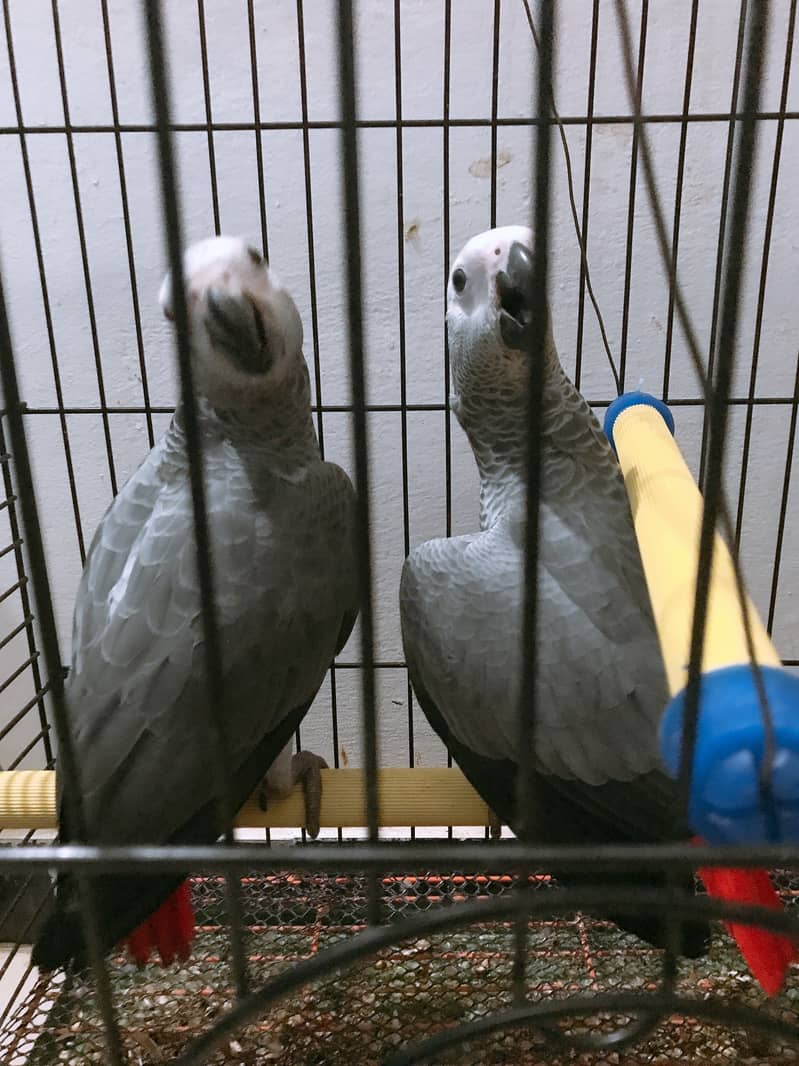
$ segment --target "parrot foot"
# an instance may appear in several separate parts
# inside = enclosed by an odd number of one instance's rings
[[[490,836],[492,840],[499,840],[502,835],[502,825],[500,820],[494,812],[489,808],[488,815],[488,824]]]
[[[305,798],[305,828],[312,840],[318,836],[321,810],[321,769],[329,768],[327,762],[321,757],[309,751],[303,750],[289,757],[289,751],[284,749],[262,782],[258,792],[258,803],[262,811],[268,810],[268,794],[286,796],[295,784],[302,782]]]
[[[327,769],[328,765],[324,758],[309,751],[301,751],[292,757],[291,768],[293,784],[302,781],[305,798],[306,829],[311,839],[316,839],[320,829],[321,801],[322,794],[321,769]]]

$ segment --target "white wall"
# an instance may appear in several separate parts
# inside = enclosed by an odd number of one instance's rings
[[[450,131],[450,200],[442,199],[444,0],[401,0],[402,117],[434,124],[403,129],[403,219],[397,219],[393,4],[386,0],[360,0],[357,31],[360,118],[390,123],[360,132],[368,394],[371,404],[399,405],[398,233],[405,259],[407,399],[412,405],[443,403],[443,293],[446,264],[468,237],[490,222],[492,0],[453,0],[450,116],[483,121]],[[142,394],[100,0],[63,0],[59,5],[68,102],[106,399],[112,409],[141,407]],[[291,287],[305,324],[307,358],[313,359],[296,4],[293,0],[255,0],[261,121],[286,125],[261,132],[266,187],[258,189],[254,130],[218,130],[213,137],[222,230],[260,239],[259,196],[266,196],[270,260]],[[49,1],[10,0],[11,26],[64,402],[67,408],[98,408],[98,388]],[[136,127],[152,125],[147,62],[138,2],[109,0],[110,26],[150,402],[171,405],[176,391],[170,330],[157,309],[156,294],[165,266],[154,132]],[[3,274],[24,398],[30,406],[55,410],[56,395],[20,148],[5,43],[0,48],[0,235]],[[323,403],[348,403],[339,135],[333,128],[309,131]],[[799,323],[796,262],[799,125],[793,117],[785,125],[756,387],[758,397],[788,397],[793,393]],[[705,351],[709,342],[727,122],[693,121],[688,130],[679,267],[691,312]],[[632,126],[613,122],[593,127],[589,254],[596,291],[616,354],[621,340]],[[378,658],[388,662],[402,659],[395,593],[403,554],[401,414],[371,413]],[[27,418],[62,645],[68,651],[71,608],[81,568],[59,417],[51,412]],[[768,603],[790,413],[786,403],[755,407],[742,551],[751,588],[760,606]],[[639,166],[635,208],[627,359],[629,384],[661,389],[669,296]],[[213,123],[253,124],[253,102],[246,3],[242,0],[205,0]],[[444,531],[444,412],[413,411],[407,417],[411,545]],[[644,110],[672,115],[681,111],[690,0],[651,0],[646,51]],[[738,16],[733,0],[705,0],[700,6],[691,111],[707,115],[729,112]],[[574,367],[580,259],[569,213],[562,152],[555,146],[551,295],[556,335],[566,367]],[[746,263],[735,394],[747,394],[776,123],[760,123],[750,251]],[[83,526],[87,541],[112,495],[101,417],[96,411],[65,416]],[[190,126],[206,122],[196,5],[167,2],[174,119]],[[536,63],[521,0],[502,2],[498,114],[500,119],[530,116]],[[333,0],[309,0],[304,4],[309,118],[314,124],[338,119]],[[591,27],[589,0],[560,0],[556,90],[561,115],[586,113]],[[214,231],[207,132],[197,127],[177,133],[185,239],[194,240]],[[530,127],[502,125],[498,134],[497,223],[527,221],[530,211]],[[799,519],[795,488],[789,505],[775,631],[782,655],[799,658]],[[614,4],[601,4],[595,107],[598,116],[628,115]],[[402,668],[378,671],[383,760],[407,762],[407,686]],[[120,482],[135,469],[148,447],[145,417],[139,412],[109,414],[115,472]],[[453,524],[456,532],[475,526],[476,481],[466,440],[453,422]],[[648,126],[667,217],[673,213],[680,125],[671,121]],[[774,0],[762,106],[773,113],[779,105],[789,1]],[[589,399],[607,400],[613,392],[592,311],[586,307],[582,381]],[[337,672],[340,741],[351,764],[359,759],[358,671]],[[675,329],[670,396],[689,399],[699,395],[680,332]],[[323,418],[327,455],[350,466],[349,417],[328,411]],[[330,691],[324,685],[303,737],[330,757]],[[702,426],[699,408],[677,408],[679,442],[695,466]],[[745,408],[732,410],[727,486],[736,498]],[[586,127],[567,126],[581,211]],[[7,719],[30,694],[28,673],[1,693],[0,719]],[[417,711],[416,761],[439,761],[441,753]],[[23,634],[0,652],[0,680],[25,658]],[[0,638],[21,620],[19,597],[0,602]],[[4,764],[34,731],[24,722],[0,747]],[[10,554],[0,559],[0,590],[15,580]],[[790,84],[787,109],[799,109],[797,77]],[[637,34],[641,2],[628,4]],[[443,223],[449,213],[450,248],[443,248]],[[342,659],[356,660],[358,644],[351,642]],[[154,417],[159,431],[169,416]]]

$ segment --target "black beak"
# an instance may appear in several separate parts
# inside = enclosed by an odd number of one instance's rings
[[[531,251],[524,245],[517,241],[512,244],[509,254],[506,271],[499,271],[496,276],[496,284],[499,303],[499,314],[502,339],[507,346],[519,350],[530,350],[532,340],[534,307],[535,303],[532,290],[533,278],[533,256]]]
[[[273,361],[262,317],[257,307],[246,296],[234,297],[221,288],[210,288],[207,293],[207,313],[205,323],[214,346],[222,350],[244,372],[252,374],[262,374],[268,371]]]

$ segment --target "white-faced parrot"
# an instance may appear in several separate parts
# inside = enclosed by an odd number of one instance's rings
[[[414,548],[403,568],[400,597],[403,640],[411,682],[425,715],[469,780],[503,822],[515,827],[517,775],[528,774],[530,806],[526,811],[526,840],[543,844],[610,844],[687,841],[692,836],[680,813],[676,784],[662,767],[658,743],[659,720],[670,697],[626,492],[615,456],[588,404],[561,368],[547,314],[541,350],[531,351],[534,313],[532,233],[514,225],[486,232],[470,239],[453,264],[447,290],[447,327],[453,387],[452,407],[471,444],[480,475],[480,531],[431,541]],[[519,751],[517,721],[523,665],[522,633],[530,375],[543,375],[537,640],[536,715],[532,750]],[[764,872],[728,871],[732,879],[723,895],[745,902],[776,899]],[[666,946],[666,930],[658,915],[616,913],[611,906],[606,916],[655,945]],[[682,924],[681,953],[693,957],[708,950],[709,925],[699,919]],[[783,976],[786,942],[761,931],[756,937],[772,972]],[[662,876],[639,872],[614,881],[629,888],[662,886]],[[588,878],[563,877],[568,884],[596,883]],[[692,890],[688,873],[679,882]]]
[[[304,752],[287,768],[285,749],[353,626],[358,606],[354,554],[354,489],[342,468],[321,460],[311,412],[309,375],[302,351],[302,325],[293,300],[261,255],[242,240],[219,236],[191,246],[185,254],[185,287],[204,466],[204,479],[224,688],[222,708],[229,760],[228,786],[238,809],[281,755],[269,783],[283,789],[300,776],[317,776],[309,822],[318,824],[318,759]],[[66,703],[79,766],[88,839],[94,844],[213,843],[219,832],[208,726],[209,697],[184,412],[179,404],[168,430],[110,505],[92,540],[75,605],[71,666],[66,683]],[[181,875],[136,876],[96,879],[102,947],[108,951],[130,934],[133,953],[146,958],[153,930],[164,960],[184,954],[194,928]],[[44,970],[87,959],[76,888],[69,874],[57,880],[54,909],[35,947],[34,960]],[[165,314],[172,319],[172,284],[167,276],[159,296]],[[61,804],[61,841],[70,841],[70,825]]]

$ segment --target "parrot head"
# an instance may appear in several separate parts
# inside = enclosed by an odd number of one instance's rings
[[[483,232],[470,239],[454,261],[448,280],[446,317],[453,381],[456,395],[468,391],[481,381],[516,383],[523,388],[529,372],[530,351],[534,328],[534,320],[532,231],[528,227],[508,226]],[[554,352],[547,313],[545,356],[550,357]]]
[[[198,388],[214,406],[233,407],[252,404],[269,391],[292,369],[304,363],[301,349],[303,336],[302,324],[294,302],[260,252],[239,238],[221,236],[199,241],[184,251],[183,270],[191,346]],[[174,319],[172,279],[168,272],[160,288],[159,301],[166,318]]]

